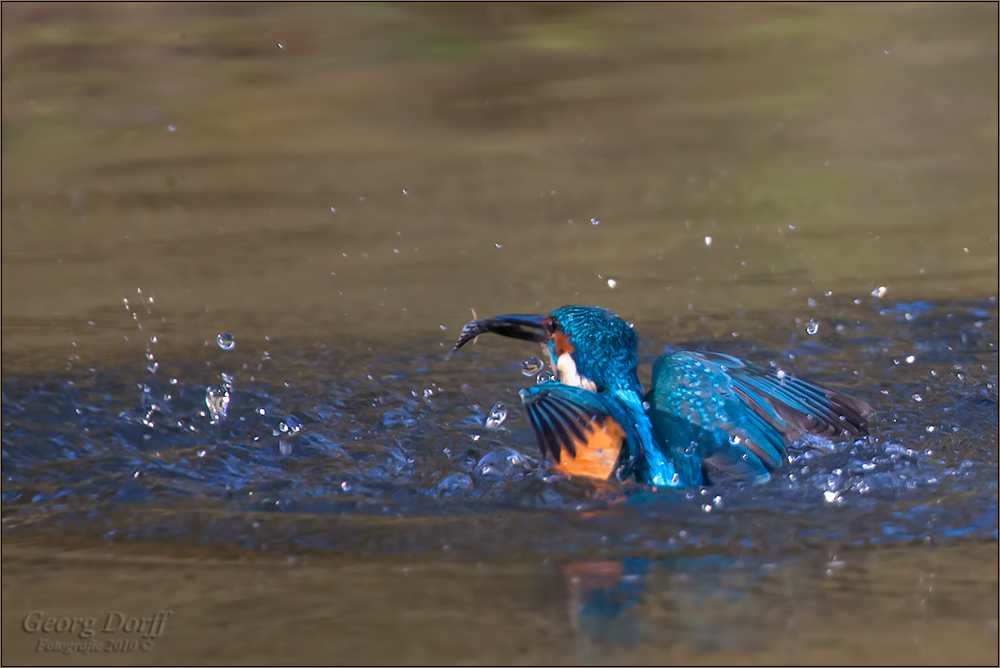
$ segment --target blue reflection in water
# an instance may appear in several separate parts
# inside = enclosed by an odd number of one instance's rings
[[[562,572],[568,592],[570,615],[578,631],[590,642],[602,645],[634,645],[654,639],[660,643],[685,644],[703,653],[725,649],[746,649],[754,645],[750,631],[758,620],[760,610],[755,610],[754,590],[757,582],[765,573],[772,574],[778,570],[775,563],[745,557],[733,558],[714,553],[699,557],[629,558],[613,561],[577,561],[563,565]]]

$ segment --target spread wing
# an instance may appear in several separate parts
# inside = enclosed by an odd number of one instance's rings
[[[520,395],[525,406],[544,458],[550,453],[557,469],[570,474],[602,479],[608,479],[627,458],[627,442],[638,443],[638,439],[626,425],[630,422],[622,417],[622,409],[614,404],[615,400],[592,391],[556,382],[549,382],[520,390]]]
[[[723,469],[761,477],[781,466],[787,444],[805,434],[832,436],[867,436],[870,407],[862,401],[774,370],[757,366],[727,355],[716,353],[679,352],[660,357],[654,365],[653,386],[646,399],[650,404],[649,414],[659,441],[690,456],[695,454],[707,463]]]

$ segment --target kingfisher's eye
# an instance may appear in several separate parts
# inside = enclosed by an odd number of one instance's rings
[[[561,331],[561,325],[555,317],[550,316],[544,319],[544,326],[546,334],[550,337],[556,333]]]

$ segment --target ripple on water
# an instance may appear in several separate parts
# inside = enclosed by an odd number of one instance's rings
[[[841,304],[822,317],[835,325],[800,340],[793,317],[758,323],[742,318],[743,335],[711,347],[849,388],[875,407],[871,440],[848,443],[809,438],[790,449],[788,465],[764,484],[720,481],[712,490],[653,490],[633,485],[616,489],[555,474],[544,467],[516,393],[525,380],[499,348],[479,347],[479,361],[431,357],[432,344],[403,343],[389,355],[343,355],[328,346],[315,352],[271,350],[270,366],[236,385],[230,371],[260,360],[231,347],[222,370],[211,360],[159,360],[169,373],[149,373],[144,359],[129,368],[55,372],[42,379],[5,374],[3,382],[3,531],[53,530],[123,537],[178,536],[248,545],[324,547],[354,545],[369,551],[428,550],[442,531],[456,552],[523,548],[551,555],[593,550],[607,553],[700,546],[718,550],[819,543],[871,544],[892,541],[997,538],[997,308],[991,301],[893,304],[883,295],[874,306]],[[657,353],[657,333],[644,333],[643,362]],[[366,525],[363,519],[381,516],[399,517],[395,524]],[[433,531],[418,521],[431,515],[441,520]],[[534,375],[541,367],[529,358],[520,368]]]

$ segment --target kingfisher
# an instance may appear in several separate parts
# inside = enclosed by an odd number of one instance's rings
[[[570,475],[599,479],[634,480],[654,486],[679,487],[708,485],[719,475],[763,481],[784,464],[786,447],[806,434],[828,437],[867,437],[871,407],[861,400],[775,369],[762,367],[720,352],[677,351],[660,356],[653,364],[651,389],[644,395],[638,376],[638,338],[633,326],[614,313],[601,307],[566,305],[544,315],[506,315],[474,320],[465,325],[452,353],[485,332],[540,343],[554,378],[519,391],[544,459],[550,455],[557,470]]]

